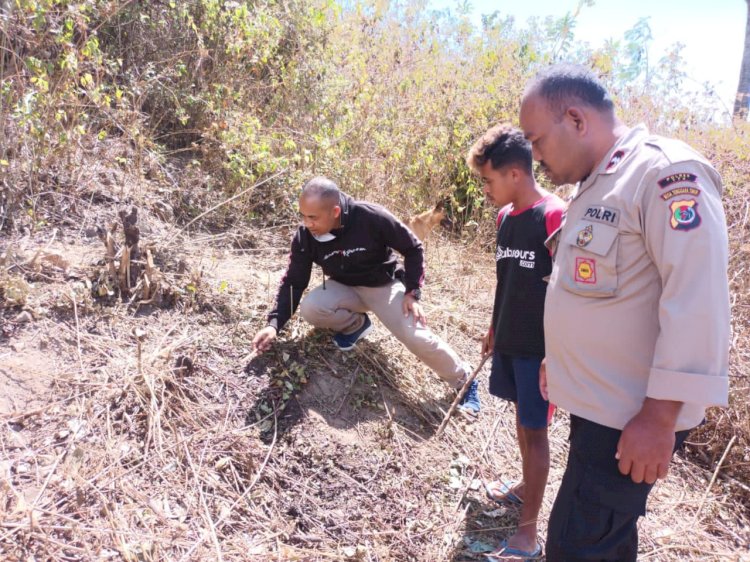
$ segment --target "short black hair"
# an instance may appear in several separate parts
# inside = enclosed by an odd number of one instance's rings
[[[526,94],[537,94],[546,101],[550,110],[557,118],[561,118],[568,108],[575,103],[587,105],[601,112],[612,112],[614,108],[614,103],[608,91],[598,76],[590,69],[581,65],[566,63],[558,63],[539,72],[526,89]]]
[[[486,131],[474,144],[468,153],[466,161],[469,167],[476,172],[487,162],[491,162],[492,169],[496,169],[509,164],[519,165],[528,175],[532,175],[532,155],[531,144],[524,136],[522,131],[507,124],[498,124]]]
[[[340,190],[337,184],[328,178],[321,176],[317,176],[307,181],[303,186],[299,197],[318,197],[334,205],[340,204]]]

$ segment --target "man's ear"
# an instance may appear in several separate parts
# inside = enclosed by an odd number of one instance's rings
[[[574,126],[577,133],[582,134],[587,131],[587,118],[583,110],[576,106],[572,106],[567,109],[566,114],[565,113],[566,118],[570,119]]]
[[[335,218],[339,218],[341,214],[341,208],[339,205],[335,205],[332,209],[334,219]]]

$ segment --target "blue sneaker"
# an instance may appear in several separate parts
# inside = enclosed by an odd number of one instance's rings
[[[474,379],[467,389],[458,407],[463,413],[464,413],[476,416],[481,410],[478,388],[479,388],[478,381]]]
[[[336,333],[333,337],[334,342],[339,349],[343,351],[348,351],[354,348],[355,345],[359,340],[363,338],[372,331],[373,327],[372,323],[367,314],[364,314],[364,321],[361,327],[356,331],[350,334]]]

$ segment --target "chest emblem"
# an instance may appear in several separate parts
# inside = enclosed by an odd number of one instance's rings
[[[340,256],[346,258],[350,257],[353,254],[368,251],[363,247],[359,247],[355,248],[334,250],[323,256],[324,262],[334,256]]]
[[[593,237],[593,225],[589,225],[585,227],[585,228],[578,232],[577,239],[576,243],[579,248],[584,248],[592,241]]]
[[[701,218],[697,211],[698,203],[695,199],[689,200],[678,200],[671,203],[670,208],[671,214],[670,223],[671,229],[686,231],[690,230],[699,226],[701,222]]]
[[[594,259],[577,257],[576,259],[575,270],[575,281],[588,284],[596,284],[596,263]]]

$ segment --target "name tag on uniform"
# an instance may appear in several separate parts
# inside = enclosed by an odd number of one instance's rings
[[[593,221],[615,226],[619,225],[619,210],[610,207],[602,206],[589,206],[586,210],[582,218],[585,220]]]

